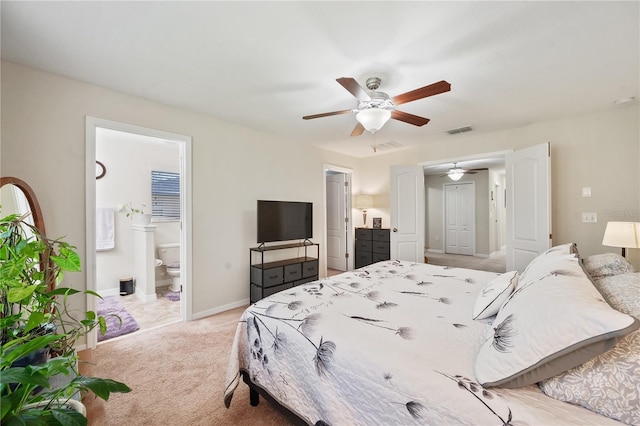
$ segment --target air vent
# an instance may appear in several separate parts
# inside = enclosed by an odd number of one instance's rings
[[[374,145],[372,147],[373,151],[376,152],[379,150],[381,151],[398,148],[403,147],[403,145],[395,141],[391,140],[390,141],[382,144]]]
[[[472,127],[468,126],[458,128],[449,130],[446,132],[452,135],[460,133],[468,132],[473,130]]]

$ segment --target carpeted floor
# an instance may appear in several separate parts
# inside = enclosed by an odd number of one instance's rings
[[[98,332],[98,341],[100,342],[134,332],[140,328],[136,320],[119,301],[120,296],[109,296],[97,300],[97,312],[99,316],[105,317],[107,328],[107,333],[103,335]]]
[[[91,364],[82,364],[82,369],[85,374],[122,381],[132,388],[132,392],[127,394],[113,394],[107,403],[95,398],[91,395],[84,398],[90,426],[151,425],[171,424],[176,425],[291,425],[291,421],[262,398],[258,407],[250,407],[248,387],[242,383],[238,388],[229,409],[224,408],[223,397],[226,369],[238,319],[245,308],[243,307],[195,321],[175,323],[167,326],[137,333],[135,338],[114,339],[101,344],[89,354],[82,354]]]

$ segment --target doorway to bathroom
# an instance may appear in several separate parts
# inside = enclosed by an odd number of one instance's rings
[[[97,292],[106,300],[115,303],[134,319],[138,332],[175,322],[191,320],[189,243],[191,239],[190,210],[190,137],[110,121],[87,117],[87,272],[88,288]],[[139,222],[140,212],[152,216],[149,224]],[[97,335],[89,339],[88,344],[92,348],[99,339]],[[95,178],[89,174],[94,163],[96,168]],[[100,300],[100,306],[87,307],[96,311],[105,303]],[[104,215],[108,218],[105,226]]]

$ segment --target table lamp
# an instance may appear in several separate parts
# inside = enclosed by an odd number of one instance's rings
[[[605,231],[602,243],[602,245],[622,248],[622,256],[626,258],[626,248],[640,248],[640,223],[636,222],[620,222],[614,221],[612,222],[608,222]]]

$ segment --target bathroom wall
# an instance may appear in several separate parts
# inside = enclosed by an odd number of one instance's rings
[[[115,208],[115,249],[96,252],[97,290],[102,294],[117,294],[119,290],[119,281],[120,277],[133,275],[133,234],[131,217],[126,217],[126,211],[118,211],[118,206],[130,203],[135,206],[146,205],[145,212],[151,213],[151,170],[179,172],[179,149],[177,144],[155,138],[104,129],[98,129],[96,145],[96,159],[105,165],[107,172],[104,177],[96,181],[96,206]],[[157,226],[155,236],[156,244],[180,241],[179,221],[154,221],[152,224]],[[156,268],[156,286],[169,285],[171,281],[164,271],[164,267]]]

